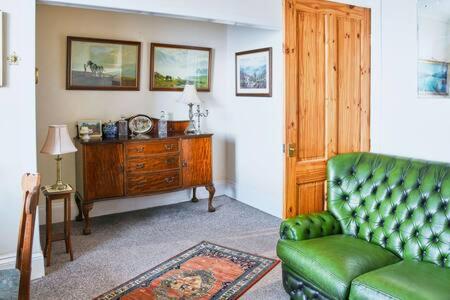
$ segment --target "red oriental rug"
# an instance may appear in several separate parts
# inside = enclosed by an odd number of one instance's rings
[[[237,299],[246,291],[278,264],[278,260],[251,254],[217,245],[204,241],[136,277],[129,281],[94,299],[101,300],[110,300],[114,299],[129,300],[173,300],[177,299],[190,300],[200,300],[215,299],[219,300]]]

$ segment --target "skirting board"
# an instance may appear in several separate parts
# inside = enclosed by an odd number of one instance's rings
[[[92,217],[118,213],[154,207],[179,203],[189,201],[191,198],[192,191],[190,189],[171,193],[160,194],[152,196],[132,198],[126,198],[103,201],[95,203],[91,215]],[[62,201],[57,200],[52,203],[52,222],[55,223],[63,222],[64,212],[64,206]],[[216,190],[215,196],[226,195],[233,197],[230,192],[228,181],[224,180],[214,182]],[[39,207],[39,224],[41,225],[46,224],[45,204],[45,200],[41,199]],[[197,188],[197,198],[202,199],[208,197],[208,192],[203,188]],[[78,213],[78,209],[74,201],[71,201],[71,217],[73,221]]]
[[[33,253],[32,256],[32,269],[31,280],[36,279],[45,276],[44,259],[42,252],[37,252],[39,253]],[[17,254],[13,253],[12,254],[2,255],[0,255],[0,270],[7,269],[15,268],[16,260],[16,255]]]

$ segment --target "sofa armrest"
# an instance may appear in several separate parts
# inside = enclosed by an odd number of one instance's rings
[[[281,239],[299,241],[341,233],[341,226],[335,217],[327,211],[324,212],[301,215],[283,221],[280,227],[280,235]]]

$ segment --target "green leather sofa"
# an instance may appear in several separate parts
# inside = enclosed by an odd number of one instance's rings
[[[327,204],[328,211],[298,216],[284,221],[281,225],[277,253],[282,262],[283,284],[291,299],[425,299],[429,300],[450,299],[450,164],[432,162],[368,153],[350,153],[336,156],[328,161],[327,168],[328,195]]]

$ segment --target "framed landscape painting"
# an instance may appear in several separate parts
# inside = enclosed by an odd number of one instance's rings
[[[79,120],[78,123],[78,131],[80,139],[83,136],[79,133],[81,128],[82,127],[87,127],[90,131],[91,129],[90,137],[94,138],[98,138],[102,137],[102,124],[101,120]]]
[[[435,61],[427,60],[418,60],[418,92],[419,96],[449,96],[448,75],[448,63],[444,62]]]
[[[263,48],[254,50],[240,52],[236,53],[236,96],[272,97],[272,48]]]
[[[150,57],[150,90],[157,91],[182,91],[186,83],[194,84],[198,91],[210,91],[212,48],[177,45],[152,43]]]
[[[73,37],[67,36],[67,62],[66,89],[71,90],[139,90],[140,72],[140,54],[141,42],[98,39],[78,37]]]

